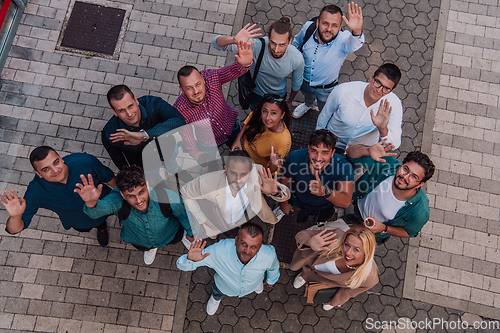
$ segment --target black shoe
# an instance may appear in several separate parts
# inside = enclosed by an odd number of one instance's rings
[[[379,245],[385,244],[388,240],[389,240],[390,236],[389,237],[383,238],[376,237],[376,244]]]
[[[102,247],[106,247],[108,245],[109,241],[109,237],[108,233],[107,226],[104,228],[97,228],[97,238],[98,242]]]

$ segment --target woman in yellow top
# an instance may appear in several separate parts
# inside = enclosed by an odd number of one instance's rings
[[[254,162],[263,166],[271,168],[272,172],[276,171],[283,162],[283,160],[289,153],[291,146],[291,136],[288,128],[291,124],[291,115],[286,102],[283,98],[277,95],[266,95],[260,102],[256,104],[253,110],[248,116],[244,123],[244,125],[231,148],[231,150],[242,149],[241,143],[241,139],[245,138],[244,147]]]

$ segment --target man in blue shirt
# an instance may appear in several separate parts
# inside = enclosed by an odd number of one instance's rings
[[[185,120],[180,112],[161,98],[153,96],[144,96],[138,99],[126,85],[118,85],[113,87],[108,91],[107,96],[108,102],[114,114],[105,126],[101,133],[102,142],[115,165],[121,170],[127,165],[137,165],[143,169],[142,154],[142,150],[152,138],[161,135],[186,124]]]
[[[212,294],[207,304],[207,313],[212,316],[217,310],[221,299],[225,296],[235,296],[242,297],[255,291],[258,295],[263,291],[265,274],[267,273],[266,284],[270,286],[274,285],[279,279],[279,263],[273,246],[267,245],[262,245],[263,230],[260,226],[251,222],[242,225],[235,239],[224,239],[212,245],[205,249],[206,241],[199,240],[192,244],[188,253],[177,260],[177,267],[184,271],[191,271],[202,266],[206,266],[215,270],[214,281],[212,288]]]
[[[362,32],[363,17],[360,7],[351,2],[348,6],[349,19],[342,15],[342,11],[337,5],[328,5],[323,8],[315,22],[308,21],[295,37],[292,44],[303,53],[305,65],[303,83],[300,89],[304,96],[305,102],[297,107],[293,113],[293,118],[300,118],[312,107],[317,98],[319,112],[323,109],[329,94],[337,84],[340,69],[348,54],[361,48],[364,42],[364,36]],[[305,39],[308,28],[315,23],[316,28],[309,39]],[[342,18],[351,31],[342,31]]]
[[[91,176],[87,179],[82,175],[81,179],[82,183],[77,184],[76,191],[85,202],[84,212],[91,218],[95,219],[111,214],[118,215],[123,225],[120,235],[122,240],[133,245],[138,249],[144,252],[144,262],[149,266],[154,260],[158,248],[181,241],[185,229],[189,242],[194,241],[193,235],[185,209],[178,196],[175,192],[162,188],[157,187],[158,193],[151,189],[146,181],[144,173],[138,166],[133,165],[122,170],[116,175],[116,182],[117,188],[113,189],[105,198],[99,199],[102,186],[95,187]]]
[[[74,192],[76,184],[80,181],[80,175],[89,174],[97,181],[102,189],[100,195],[101,199],[111,191],[108,186],[101,186],[105,183],[114,188],[116,184],[114,174],[111,169],[105,166],[94,156],[84,153],[76,153],[68,155],[63,158],[52,148],[47,146],[41,146],[34,149],[31,153],[29,159],[36,175],[29,185],[23,198],[18,196],[16,192],[12,190],[12,195],[6,190],[2,195],[3,200],[0,200],[7,210],[10,216],[6,224],[6,231],[11,234],[16,234],[28,227],[39,208],[44,208],[55,212],[59,217],[65,229],[73,228],[78,231],[87,232],[96,226],[98,242],[102,246],[106,246],[108,242],[108,235],[106,222],[107,214],[96,220],[90,218],[83,213],[84,202],[78,194]]]
[[[334,134],[324,129],[313,131],[310,137],[308,148],[294,151],[287,156],[283,165],[283,175],[279,181],[291,190],[291,199],[280,204],[281,211],[275,209],[275,213],[280,219],[284,214],[288,215],[296,206],[301,209],[297,215],[297,222],[306,222],[309,216],[313,214],[318,216],[317,222],[324,222],[330,219],[335,211],[335,206],[348,207],[352,199],[354,175],[352,165],[343,157],[335,153],[335,147],[337,139]]]

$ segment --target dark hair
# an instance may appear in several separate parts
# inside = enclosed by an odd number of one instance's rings
[[[281,96],[275,95],[267,95],[254,106],[252,116],[247,123],[247,127],[244,133],[245,138],[248,142],[252,142],[258,134],[264,133],[265,129],[265,126],[261,118],[263,105],[266,103],[272,103],[277,105],[281,111],[281,115],[284,113],[283,121],[287,128],[290,128],[292,119],[288,106],[286,102]]]
[[[337,139],[336,135],[329,131],[325,129],[320,129],[312,132],[309,141],[309,146],[317,146],[321,143],[323,143],[326,147],[330,148],[335,149],[336,143],[337,143]]]
[[[180,85],[180,77],[186,77],[190,75],[191,75],[192,72],[195,71],[199,72],[197,68],[193,66],[189,65],[184,65],[186,66],[181,67],[177,73],[177,78]]]
[[[263,235],[263,230],[261,226],[255,223],[252,222],[248,222],[242,225],[241,225],[238,233],[238,237],[242,230],[245,230],[251,238],[254,238],[258,236],[259,235]]]
[[[32,151],[29,156],[29,160],[34,170],[36,170],[35,165],[34,167],[34,162],[42,161],[46,158],[50,151],[52,151],[57,154],[57,153],[52,147],[46,146],[39,146]]]
[[[405,164],[412,161],[416,163],[422,167],[425,171],[425,173],[424,177],[421,181],[421,183],[423,183],[430,179],[433,175],[435,171],[435,166],[434,164],[427,155],[419,151],[415,151],[408,153],[408,154],[404,159],[402,164]]]
[[[127,191],[132,190],[138,186],[144,186],[146,182],[145,175],[143,171],[139,166],[135,165],[127,166],[120,170],[116,176],[116,183],[119,190],[123,193]]]
[[[251,170],[253,167],[253,162],[249,154],[244,150],[236,150],[228,152],[228,155],[223,157],[223,161],[226,166],[229,166],[230,161],[236,161],[238,162],[249,163],[249,169]]]
[[[395,89],[399,82],[401,77],[401,72],[399,68],[394,64],[390,63],[386,63],[382,65],[374,72],[373,76],[374,78],[378,76],[380,74],[384,74],[388,79],[394,83],[393,91]]]
[[[273,30],[278,34],[281,35],[288,33],[288,37],[289,41],[293,36],[292,27],[289,17],[281,17],[280,19],[273,22],[269,28],[268,35],[270,37]]]
[[[342,14],[343,15],[341,8],[336,5],[331,4],[322,8],[318,17],[318,21],[322,14],[322,13],[326,11],[327,12],[331,14],[341,13],[340,14],[342,18]]]
[[[132,98],[136,97],[134,95],[128,86],[124,85],[115,85],[108,91],[107,95],[107,99],[110,106],[114,109],[111,103],[111,100],[114,100],[119,101],[124,98],[124,97],[126,93],[130,94]]]

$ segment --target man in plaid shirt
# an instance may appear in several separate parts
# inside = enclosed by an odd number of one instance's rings
[[[239,112],[227,104],[222,91],[222,85],[239,77],[248,71],[253,62],[253,55],[251,45],[256,42],[249,43],[241,41],[238,44],[238,51],[235,64],[218,69],[211,69],[199,71],[194,66],[184,66],[178,71],[177,76],[182,93],[173,105],[184,117],[187,124],[196,122],[196,138],[190,134],[185,134],[189,131],[181,131],[186,148],[193,157],[200,162],[200,154],[214,152],[214,147],[225,144],[231,147],[241,128],[236,120]]]

